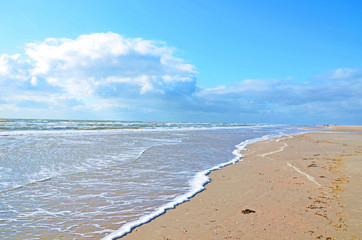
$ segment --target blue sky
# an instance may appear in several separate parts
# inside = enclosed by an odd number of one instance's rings
[[[362,124],[362,19],[360,15],[362,5],[360,1],[192,1],[185,0],[160,1],[44,1],[0,1],[0,118],[45,118],[201,121],[321,124]]]

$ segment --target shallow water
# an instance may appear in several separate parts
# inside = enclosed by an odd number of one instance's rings
[[[195,177],[197,173],[229,161],[235,158],[233,154],[236,145],[249,139],[301,132],[296,126],[274,125],[260,125],[199,123],[160,123],[144,122],[44,121],[11,120],[0,123],[0,234],[6,239],[49,239],[53,238],[78,239],[89,237],[101,238],[124,225],[153,212],[158,208],[173,201],[179,196],[195,190]]]

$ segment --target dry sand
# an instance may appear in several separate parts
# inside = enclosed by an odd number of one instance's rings
[[[250,145],[244,153],[246,157],[242,161],[210,173],[211,183],[206,185],[206,190],[198,194],[189,201],[180,205],[148,223],[136,228],[122,239],[152,240],[209,239],[362,239],[362,135],[358,133],[309,133],[306,134],[260,142]],[[246,208],[256,212],[244,215]]]

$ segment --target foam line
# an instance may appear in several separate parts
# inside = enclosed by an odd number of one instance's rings
[[[133,161],[136,161],[140,159],[146,151],[150,149],[151,148],[147,148],[147,149],[142,150],[140,153]]]
[[[287,163],[287,165],[293,168],[298,172],[301,174],[306,176],[307,178],[318,186],[320,187],[322,185],[318,183],[315,179],[315,178],[302,171],[298,168],[289,163]]]
[[[262,157],[263,157],[276,153],[283,151],[288,145],[289,144],[283,143],[285,145],[283,146],[278,150],[262,154],[256,155]]]
[[[3,193],[16,190],[23,187],[28,186],[42,182],[44,182],[52,179],[52,177],[48,177],[41,179],[32,181],[28,183],[26,183],[23,185],[18,185],[9,189],[7,189],[0,191],[0,193]]]
[[[166,210],[175,208],[178,205],[182,203],[187,201],[198,193],[204,190],[204,186],[211,180],[207,175],[214,171],[231,164],[234,164],[242,159],[244,156],[241,151],[245,150],[247,145],[253,143],[260,141],[266,140],[274,136],[267,135],[262,137],[253,139],[247,140],[237,145],[235,150],[232,152],[235,156],[231,161],[220,164],[209,169],[203,171],[196,174],[192,180],[190,181],[191,189],[190,191],[184,194],[177,197],[172,201],[158,208],[153,212],[147,215],[143,216],[136,220],[125,224],[119,229],[106,236],[101,240],[112,240],[120,238],[131,232],[134,228],[144,224],[165,213]]]

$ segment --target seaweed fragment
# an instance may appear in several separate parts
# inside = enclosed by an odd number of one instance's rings
[[[246,214],[255,213],[255,211],[250,209],[245,209],[241,211],[241,213]]]

